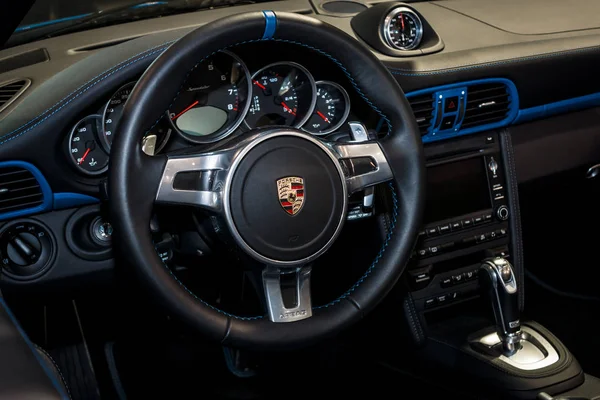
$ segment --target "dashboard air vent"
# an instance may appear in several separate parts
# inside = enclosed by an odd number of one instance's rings
[[[34,176],[31,171],[21,167],[5,167],[0,169],[0,213],[15,211],[33,208],[42,205],[44,200],[42,189],[36,178]]]
[[[5,109],[21,95],[27,88],[31,82],[29,79],[21,79],[8,82],[0,85],[0,113]]]
[[[434,103],[433,98],[431,93],[426,95],[422,95],[409,98],[409,102],[416,119],[420,132],[422,136],[428,133],[432,123],[434,107]]]
[[[502,83],[486,83],[473,85],[468,87],[467,96],[467,100],[464,118],[461,127],[463,129],[500,122],[508,116],[511,106],[511,98],[507,86]]]

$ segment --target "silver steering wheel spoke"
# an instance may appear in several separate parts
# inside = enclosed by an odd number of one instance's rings
[[[280,323],[294,322],[312,317],[312,307],[310,283],[312,266],[305,266],[293,269],[282,269],[272,266],[267,266],[262,272],[262,278],[269,318],[273,322]],[[293,292],[294,296],[289,295],[291,301],[286,305],[283,293],[285,289],[289,290]],[[285,288],[282,285],[282,281],[285,281]]]
[[[387,159],[379,143],[375,141],[370,142],[340,143],[333,144],[331,148],[335,155],[345,167],[346,177],[346,183],[349,196],[350,195],[364,189],[393,179],[393,175]]]
[[[159,204],[190,205],[205,209],[217,213],[223,212],[222,188],[236,150],[235,148],[208,153],[183,156],[169,156],[162,174],[161,181],[156,196],[155,202]]]

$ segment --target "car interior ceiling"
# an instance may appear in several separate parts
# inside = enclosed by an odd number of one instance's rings
[[[599,269],[591,251],[598,245],[600,182],[600,2],[593,0],[446,0],[424,1],[334,0],[233,0],[111,1],[39,0],[20,2],[0,15],[0,399],[127,399],[152,398],[263,399],[319,396],[476,399],[600,399],[600,344],[595,323],[600,316]]]

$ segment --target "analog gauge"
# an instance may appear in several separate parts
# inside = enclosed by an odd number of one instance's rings
[[[83,119],[76,124],[72,130],[69,137],[69,153],[71,160],[76,168],[83,173],[90,175],[97,175],[105,172],[108,166],[109,157],[100,143],[102,120],[100,115],[91,115]]]
[[[336,83],[327,81],[316,82],[317,94],[316,104],[313,112],[311,116],[303,127],[304,130],[316,135],[325,135],[339,129],[346,120],[350,111],[350,102],[349,97],[345,89]]]
[[[316,101],[316,86],[313,78],[307,70],[298,64],[289,62],[270,64],[254,74],[252,78],[252,97],[249,111],[245,120],[247,127],[252,129],[270,125],[282,125],[300,128],[310,117]]]
[[[168,117],[176,131],[187,140],[197,143],[210,143],[225,137],[234,131],[241,123],[249,107],[249,94],[251,90],[250,75],[247,68],[239,58],[231,53],[223,51],[215,54],[208,59],[200,63],[188,78],[175,101],[168,111]]]
[[[411,50],[417,48],[421,42],[423,34],[423,26],[419,17],[412,9],[405,7],[398,7],[390,11],[384,20],[383,28],[383,37],[385,38],[386,44],[392,48],[400,50]]]
[[[107,152],[110,152],[116,127],[122,115],[124,106],[129,96],[135,85],[134,81],[123,86],[114,93],[106,105],[104,111],[102,122],[102,130],[103,134],[102,137],[104,146]]]
[[[104,113],[102,117],[102,127],[100,137],[103,146],[107,153],[110,153],[114,137],[116,127],[122,116],[124,106],[135,85],[135,82],[131,82],[118,89],[112,96],[104,108]],[[142,147],[145,152],[150,155],[154,155],[164,148],[171,133],[173,127],[163,117],[144,137],[142,143]]]

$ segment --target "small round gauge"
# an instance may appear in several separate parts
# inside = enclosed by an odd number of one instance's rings
[[[201,62],[188,78],[175,101],[168,111],[168,117],[176,131],[187,140],[196,143],[208,143],[216,141],[225,137],[234,131],[241,123],[249,107],[249,94],[251,90],[250,75],[246,66],[239,58],[230,52],[223,51],[215,54],[205,61]]]
[[[112,96],[105,107],[102,119],[102,129],[103,135],[101,135],[106,152],[110,152],[114,136],[115,129],[122,115],[124,106],[129,96],[135,85],[135,82],[131,82],[118,89]]]
[[[251,129],[271,125],[283,125],[299,128],[310,118],[316,102],[316,86],[313,77],[305,68],[298,64],[290,62],[282,62],[269,65],[255,73],[252,78],[252,97],[250,107],[244,123]]]
[[[382,28],[386,44],[392,48],[400,50],[411,50],[417,48],[421,42],[423,34],[423,26],[420,18],[412,9],[405,7],[398,7],[391,10],[385,18]]]
[[[315,135],[323,135],[331,133],[340,128],[347,118],[350,111],[350,102],[349,97],[345,89],[336,83],[327,81],[316,81],[317,95],[317,99],[315,107],[311,116],[303,127],[304,130]]]
[[[97,175],[106,171],[108,166],[109,156],[104,150],[100,142],[102,120],[100,115],[90,115],[78,122],[73,128],[69,137],[69,153],[71,160],[76,168],[83,173],[90,175]]]

